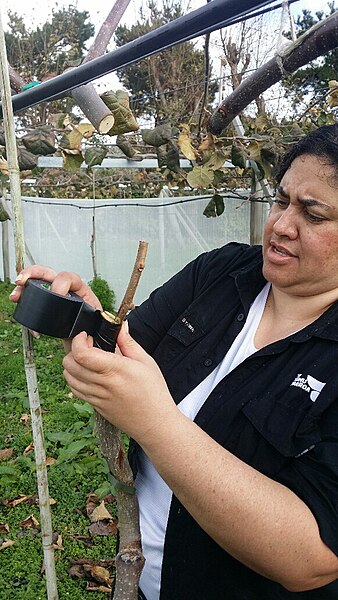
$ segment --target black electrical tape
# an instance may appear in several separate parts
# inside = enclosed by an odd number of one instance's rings
[[[99,348],[106,351],[111,352],[115,351],[117,337],[120,330],[121,326],[120,324],[113,323],[105,319],[103,314],[103,319],[101,315],[101,321],[98,325],[98,329],[93,335],[94,341],[94,345]]]
[[[50,288],[50,284],[42,280],[34,279],[29,279],[25,285],[13,316],[16,321],[30,329],[50,336],[64,339],[73,337],[83,330],[94,337],[102,335],[107,347],[110,338],[105,332],[104,324],[108,323],[102,316],[100,311],[87,304],[82,298],[73,292],[69,292],[66,296],[55,293]],[[102,326],[103,330],[101,335]]]

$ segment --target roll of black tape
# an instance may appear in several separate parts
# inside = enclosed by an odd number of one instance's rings
[[[95,336],[96,332],[100,329],[100,325],[103,320],[100,311],[85,303],[81,297],[71,291],[65,296],[53,292],[50,288],[50,284],[42,280],[34,279],[29,279],[25,286],[13,316],[16,321],[30,329],[53,337],[64,338],[68,338],[73,337],[82,331],[86,331],[90,335]]]

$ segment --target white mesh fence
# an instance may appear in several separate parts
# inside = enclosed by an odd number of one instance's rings
[[[249,202],[234,198],[225,198],[225,209],[223,214],[216,218],[207,218],[202,214],[208,200],[199,197],[177,198],[171,197],[113,200],[75,200],[23,197],[24,228],[26,241],[35,263],[48,265],[57,270],[76,271],[87,282],[93,277],[90,243],[92,235],[93,219],[95,205],[96,253],[97,271],[110,284],[116,295],[118,303],[121,299],[130,276],[135,259],[139,240],[149,241],[149,249],[145,268],[134,302],[139,303],[147,297],[151,291],[160,285],[197,255],[222,245],[230,241],[249,242],[249,221],[250,209]],[[15,277],[15,259],[12,227],[9,223],[10,274],[12,282]],[[3,279],[3,259],[0,268],[0,279]]]

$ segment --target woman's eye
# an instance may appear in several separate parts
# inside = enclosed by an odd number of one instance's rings
[[[279,198],[275,198],[274,203],[275,204],[279,207],[282,208],[287,208],[288,204],[289,203],[285,200]]]
[[[312,222],[314,223],[318,223],[324,221],[324,218],[320,216],[316,215],[315,215],[311,213],[306,210],[305,209],[304,213],[307,219]]]

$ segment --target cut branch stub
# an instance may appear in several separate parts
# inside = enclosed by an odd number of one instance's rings
[[[102,100],[92,84],[88,84],[72,90],[72,96],[77,104],[89,120],[92,123],[99,133],[105,134],[112,129],[115,119],[113,115],[107,106]]]

